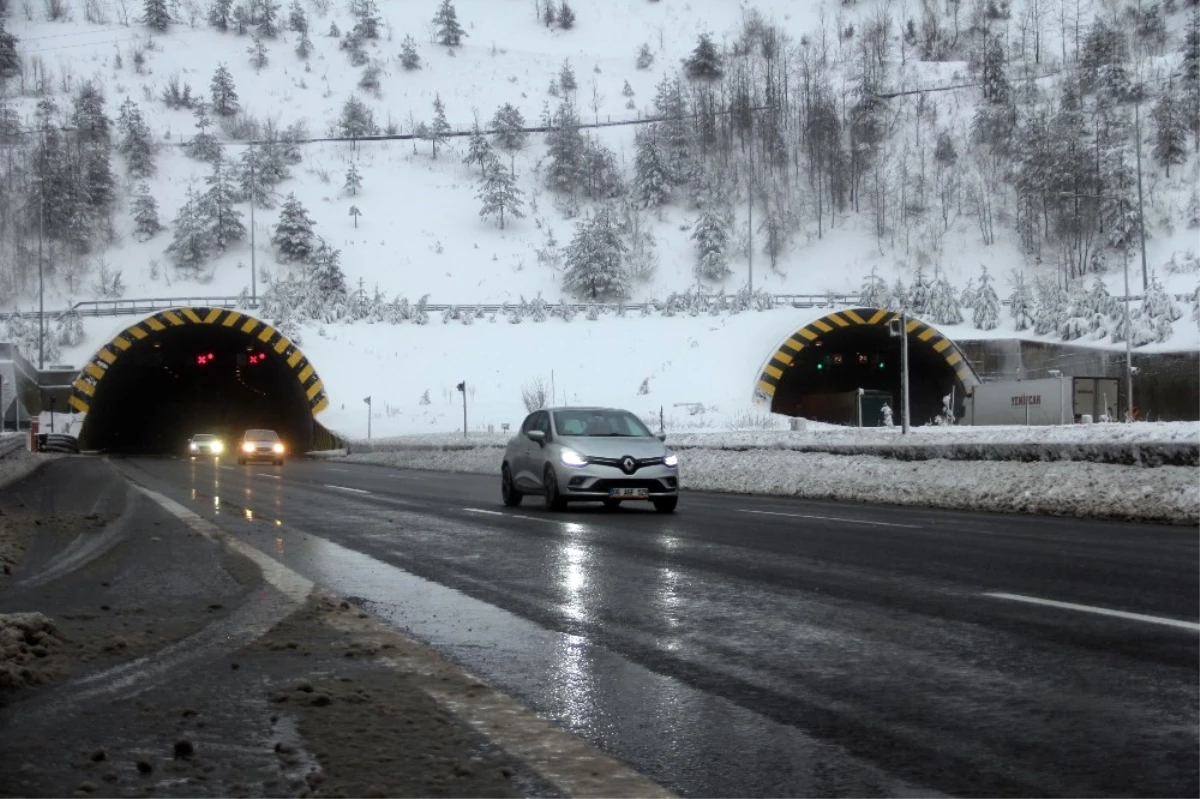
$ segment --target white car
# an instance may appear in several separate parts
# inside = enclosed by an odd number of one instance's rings
[[[278,435],[274,430],[260,429],[245,430],[238,452],[238,464],[244,464],[256,461],[264,461],[279,465],[283,465],[286,448]]]
[[[678,456],[666,447],[664,437],[653,434],[637,416],[625,410],[595,407],[561,407],[535,411],[526,418],[519,433],[508,444],[502,466],[502,496],[506,506],[518,506],[526,494],[543,496],[547,509],[558,510],[575,501],[599,501],[612,508],[626,501],[650,501],[657,511],[669,513],[677,508],[679,493]]]
[[[188,442],[188,452],[191,457],[221,455],[224,451],[224,445],[220,438],[213,434],[205,433],[199,433],[194,435]]]

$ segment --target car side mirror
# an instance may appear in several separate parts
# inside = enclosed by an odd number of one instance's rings
[[[531,430],[526,433],[526,435],[529,439],[540,445],[544,445],[546,440],[546,435],[544,431],[540,430]]]
[[[666,436],[665,432],[659,432],[661,433],[657,433],[655,437],[662,442],[665,442],[666,438]]]

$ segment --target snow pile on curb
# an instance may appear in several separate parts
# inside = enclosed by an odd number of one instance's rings
[[[53,678],[56,672],[49,665],[48,657],[62,642],[62,638],[56,626],[50,618],[40,613],[27,613],[0,614],[0,696],[24,687],[45,682]]]
[[[56,456],[52,455],[37,455],[24,450],[18,450],[5,457],[0,457],[0,488],[17,481],[34,471],[39,465]]]
[[[1191,466],[1161,466],[1153,469],[1082,461],[1022,462],[931,458],[912,462],[863,454],[854,455],[769,449],[743,450],[690,446],[682,457],[682,480],[686,489],[987,511],[1028,513],[1186,524],[1200,524],[1200,471]],[[504,447],[496,443],[482,443],[465,449],[459,446],[440,446],[432,439],[404,448],[349,455],[346,460],[401,468],[498,475]]]

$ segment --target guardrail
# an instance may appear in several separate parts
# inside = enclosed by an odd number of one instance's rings
[[[27,448],[29,440],[28,434],[21,434],[17,434],[0,436],[0,459],[7,457],[13,453]]]
[[[70,312],[86,317],[98,317],[132,315],[145,316],[159,311],[184,306],[233,309],[242,307],[257,308],[261,303],[256,300],[247,301],[241,296],[189,297],[81,301],[66,309],[50,310],[41,313],[37,311],[0,311],[0,321],[19,314],[31,320],[42,316],[55,320]],[[770,296],[775,307],[812,308],[841,307],[854,305],[859,302],[859,294],[775,294]],[[426,303],[422,306],[427,312],[438,313],[453,309],[479,309],[486,313],[493,313],[515,307],[520,303]],[[627,312],[639,312],[647,308],[654,309],[663,306],[663,301],[634,303],[597,303],[596,307],[607,312],[622,309]],[[711,302],[732,301],[736,295],[703,295]],[[567,303],[575,312],[586,312],[592,305],[588,303]],[[1173,297],[1179,302],[1191,302],[1191,294],[1177,294]],[[1143,295],[1129,295],[1131,301],[1140,301]],[[560,307],[561,303],[546,302],[549,308]],[[1123,302],[1125,297],[1112,297],[1115,302]],[[1003,299],[1001,305],[1011,305],[1011,300]],[[415,310],[417,302],[409,305]]]

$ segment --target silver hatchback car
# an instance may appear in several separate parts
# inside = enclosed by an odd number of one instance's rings
[[[502,466],[502,496],[506,506],[518,506],[526,494],[543,496],[547,509],[560,510],[571,501],[599,501],[611,508],[630,500],[649,500],[657,511],[668,513],[677,509],[679,489],[678,456],[664,445],[664,437],[653,434],[637,416],[625,410],[595,407],[560,407],[535,411],[526,418],[519,433],[508,444]]]

